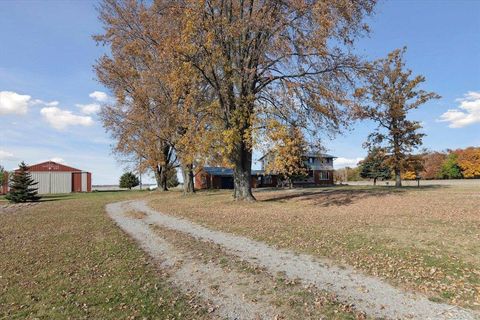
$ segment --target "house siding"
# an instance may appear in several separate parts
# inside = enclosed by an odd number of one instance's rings
[[[334,179],[333,156],[325,154],[308,154],[303,157],[308,174],[292,181],[295,186],[325,186],[334,184]],[[198,189],[212,189],[233,188],[233,178],[231,169],[216,167],[206,167],[195,176],[195,187]],[[252,188],[269,187],[276,187],[280,181],[280,177],[275,174],[265,174],[265,168],[267,168],[269,162],[273,160],[273,154],[268,154],[260,159],[262,166],[262,170],[252,170],[251,184]]]
[[[229,175],[217,175],[209,174],[203,170],[195,175],[195,189],[233,189],[233,176]],[[273,187],[277,185],[277,176],[268,176],[270,177],[267,182],[264,175],[252,175],[251,180],[251,188],[268,187]]]

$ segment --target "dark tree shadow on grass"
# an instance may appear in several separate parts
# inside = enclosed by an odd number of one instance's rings
[[[409,191],[416,191],[420,192],[435,189],[444,188],[447,186],[433,185],[427,186],[394,188],[396,187],[368,187],[360,189],[358,188],[338,187],[338,189],[335,187],[326,188],[322,190],[316,189],[311,191],[302,189],[296,190],[293,188],[291,194],[286,194],[272,195],[272,197],[262,200],[265,202],[283,202],[291,200],[300,201],[309,201],[316,205],[324,207],[337,206],[344,206],[349,205],[361,200],[369,198],[380,198],[392,195],[402,195]]]

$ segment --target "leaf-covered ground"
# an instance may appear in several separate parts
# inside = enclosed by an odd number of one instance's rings
[[[172,289],[161,271],[155,268],[145,253],[107,217],[104,211],[105,204],[116,201],[142,197],[142,192],[125,192],[99,193],[47,197],[39,205],[12,213],[0,213],[0,319],[7,319],[199,319],[205,318],[205,310],[191,307],[196,302]]]
[[[388,280],[396,285],[424,293],[432,300],[446,302],[480,310],[480,189],[457,186],[453,187],[433,187],[397,189],[389,187],[345,187],[272,191],[262,191],[255,193],[258,201],[254,203],[233,202],[229,191],[202,192],[186,198],[179,193],[158,194],[150,204],[162,212],[182,216],[220,230],[243,235],[278,246],[330,258],[340,263],[351,265],[365,272]]]

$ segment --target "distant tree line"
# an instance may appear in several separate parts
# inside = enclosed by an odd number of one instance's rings
[[[423,169],[420,173],[421,178],[426,179],[469,179],[480,178],[480,147],[469,147],[464,149],[448,150],[444,152],[426,152],[421,155],[423,163]]]
[[[447,150],[442,152],[434,151],[427,151],[411,156],[407,159],[405,168],[401,173],[401,178],[405,180],[413,180],[418,178],[427,180],[438,179],[480,179],[480,147],[469,147],[464,149]],[[347,167],[342,169],[336,170],[335,175],[336,181],[351,181],[372,180],[374,184],[379,180],[390,180],[394,175],[394,169],[388,165],[388,161],[385,152],[380,149],[372,149],[365,159],[359,162],[357,167]]]

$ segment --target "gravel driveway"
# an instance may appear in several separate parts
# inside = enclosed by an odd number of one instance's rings
[[[479,314],[454,306],[432,302],[425,297],[415,293],[402,291],[379,279],[364,275],[348,267],[340,267],[327,260],[321,260],[305,254],[299,254],[286,250],[281,250],[247,238],[212,230],[186,220],[163,214],[152,209],[143,200],[110,204],[106,207],[108,214],[148,252],[153,256],[172,262],[178,256],[168,244],[159,240],[149,229],[149,225],[157,225],[186,234],[203,241],[209,241],[219,245],[227,252],[264,269],[273,274],[284,273],[290,280],[299,280],[305,285],[312,285],[322,290],[326,290],[336,295],[340,302],[347,304],[353,304],[356,309],[374,318],[400,319],[480,319]],[[267,319],[276,312],[272,306],[239,301],[236,297],[235,280],[236,274],[224,275],[221,269],[206,265],[200,276],[194,272],[199,267],[186,265],[174,277],[175,284],[186,290],[195,290],[200,293],[205,291],[204,297],[210,300],[215,300],[219,308],[219,316],[231,319],[253,319],[258,318]],[[212,293],[208,293],[208,282],[219,278],[230,279],[223,289],[225,298],[219,299]],[[129,218],[125,213],[131,210],[144,213],[144,217],[140,219]],[[189,260],[187,255],[180,258]]]

